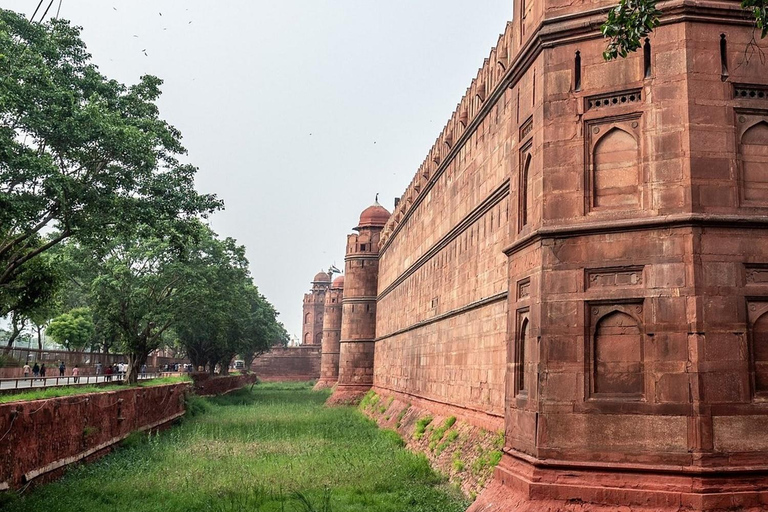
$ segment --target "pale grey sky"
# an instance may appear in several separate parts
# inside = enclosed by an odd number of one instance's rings
[[[155,74],[165,81],[160,105],[163,117],[182,131],[190,161],[200,168],[196,185],[201,192],[214,192],[225,201],[226,210],[213,216],[212,226],[221,236],[232,236],[246,247],[255,283],[280,312],[289,333],[301,336],[301,302],[314,274],[334,263],[342,269],[346,236],[356,224],[360,212],[380,193],[380,202],[391,211],[394,198],[401,195],[512,15],[512,0],[222,0],[61,0],[60,15],[83,27],[82,37],[103,73],[124,83],[135,83],[142,74]],[[39,0],[0,0],[0,6],[31,15]],[[60,0],[55,0],[49,16],[55,13]]]

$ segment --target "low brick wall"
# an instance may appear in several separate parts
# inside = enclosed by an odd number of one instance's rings
[[[184,397],[190,388],[189,382],[171,385],[128,389],[117,391],[87,394],[51,399],[0,404],[0,490],[19,487],[36,478],[55,473],[68,465],[106,452],[133,431],[143,431],[159,427],[183,415],[185,410]]]
[[[253,374],[244,375],[222,376],[212,376],[206,373],[196,373],[192,375],[194,383],[194,389],[195,393],[201,396],[211,396],[220,395],[246,386],[253,383],[257,380],[257,376]]]
[[[321,349],[318,345],[294,347],[273,349],[269,352],[255,359],[251,366],[251,371],[257,374],[260,380],[266,382],[289,381],[306,381],[315,380],[320,377]]]

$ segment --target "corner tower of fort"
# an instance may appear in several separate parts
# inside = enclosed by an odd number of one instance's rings
[[[768,65],[749,56],[748,45],[754,44],[752,21],[736,1],[661,1],[662,22],[635,55],[605,63],[599,27],[615,0],[515,0],[516,17],[506,28],[382,229],[377,249],[365,257],[378,263],[378,289],[345,290],[340,383],[373,389],[445,415],[451,414],[482,427],[505,431],[505,450],[493,483],[471,508],[476,511],[553,510],[680,510],[765,509],[768,505],[768,91]],[[348,292],[377,319],[353,319]],[[363,343],[345,359],[344,339],[363,339]],[[347,286],[358,250],[348,249]]]
[[[313,389],[318,390],[333,387],[338,380],[340,352],[340,342],[342,318],[342,305],[345,276],[340,276],[334,280],[325,296],[325,302],[323,320],[320,377]]]
[[[345,260],[345,277],[343,290],[338,381],[329,403],[348,403],[358,401],[373,385],[374,355],[376,332],[376,308],[379,267],[379,245],[381,233],[391,214],[376,201],[361,213],[358,224],[354,229],[356,233],[348,235]]]
[[[302,345],[308,346],[315,345],[320,346],[322,341],[323,327],[323,321],[325,305],[325,298],[331,284],[331,275],[321,270],[313,279],[311,291],[304,295],[303,306]]]

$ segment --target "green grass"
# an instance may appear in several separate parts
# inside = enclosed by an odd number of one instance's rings
[[[415,440],[420,440],[424,435],[427,429],[427,427],[433,420],[432,416],[427,416],[417,420],[413,436]]]
[[[445,433],[450,428],[454,425],[456,421],[456,417],[452,416],[444,421],[443,425],[433,430],[432,434],[430,436],[430,440],[429,447],[430,451],[434,451],[438,444],[442,440]]]
[[[27,401],[53,398],[110,391],[124,390],[130,387],[126,385],[116,384],[102,386],[90,385],[79,386],[75,385],[57,387],[53,387],[7,395],[0,395],[0,403],[4,403],[20,401]],[[139,382],[136,387],[150,387],[192,381],[187,375],[175,377],[165,377]]]
[[[403,448],[403,441],[395,432],[377,429],[376,424],[351,407],[328,408],[323,405],[330,391],[314,392],[307,385],[262,384],[251,390],[247,388],[216,398],[206,399],[207,409],[165,433],[132,439],[125,447],[93,464],[78,466],[59,481],[42,487],[5,505],[4,512],[47,510],[52,504],[56,509],[94,512],[127,507],[136,512],[228,512],[232,511],[265,512],[449,512],[465,510],[469,503],[439,475],[434,472],[423,455],[416,455]]]

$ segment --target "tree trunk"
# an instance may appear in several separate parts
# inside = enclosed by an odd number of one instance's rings
[[[244,360],[244,366],[243,373],[250,373],[250,371],[252,364],[254,360],[257,356],[255,353],[250,353],[248,354],[243,356]]]
[[[20,316],[14,312],[11,319],[12,331],[10,336],[8,340],[8,343],[4,350],[7,355],[11,350],[15,341],[21,333],[24,328],[26,324],[26,319]]]
[[[37,332],[38,346],[38,350],[42,351],[43,350],[42,341],[42,326],[38,325],[36,327]]]
[[[138,381],[138,377],[140,368],[147,361],[148,354],[144,353],[142,354],[130,353],[128,356],[128,369],[126,379],[126,383],[129,385],[136,385]]]

